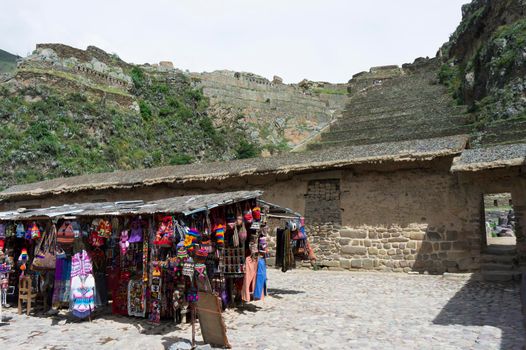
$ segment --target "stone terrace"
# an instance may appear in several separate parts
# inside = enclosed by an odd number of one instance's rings
[[[405,65],[401,68],[394,66],[372,68],[369,72],[360,73],[354,76],[349,83],[351,98],[342,117],[332,124],[327,132],[322,133],[320,143],[307,145],[309,149],[317,149],[334,146],[342,146],[429,138],[471,133],[471,126],[466,125],[470,122],[470,116],[467,112],[465,106],[457,106],[447,92],[445,87],[437,82],[438,62],[435,60],[420,59],[411,64]]]

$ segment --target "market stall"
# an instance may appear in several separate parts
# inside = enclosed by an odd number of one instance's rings
[[[153,324],[159,324],[162,319],[172,319],[177,323],[193,321],[197,309],[200,314],[201,327],[216,298],[219,310],[246,302],[261,300],[266,296],[266,270],[268,253],[268,217],[280,207],[260,200],[261,191],[240,191],[222,193],[175,197],[148,202],[136,201],[73,204],[54,207],[0,212],[0,271],[2,279],[2,305],[6,304],[8,292],[12,295],[11,303],[15,303],[21,281],[28,282],[43,305],[50,305],[50,314],[65,306],[78,318],[90,318],[99,308],[108,307],[113,314],[146,318]],[[201,294],[205,306],[195,308]],[[299,227],[301,220],[296,214],[295,221]]]

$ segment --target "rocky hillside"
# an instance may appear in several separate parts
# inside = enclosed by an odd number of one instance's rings
[[[284,84],[281,78],[276,76],[271,81],[263,77],[250,73],[229,71],[225,70],[206,73],[190,73],[192,80],[203,90],[203,94],[210,99],[210,114],[220,120],[233,120],[240,118],[250,134],[252,139],[261,144],[264,150],[271,153],[282,151],[298,147],[316,135],[332,121],[340,117],[347,101],[347,84],[333,84],[325,82],[313,82],[306,79],[297,84]]]
[[[462,21],[447,43],[439,50],[439,56],[444,63],[440,71],[440,79],[448,88],[459,104],[467,104],[475,116],[473,144],[482,146],[501,143],[509,143],[526,140],[526,0],[475,0],[462,7]]]
[[[207,112],[208,102],[201,90],[194,87],[187,76],[176,71],[160,74],[155,70],[126,63],[117,57],[94,47],[89,47],[85,51],[58,44],[42,44],[28,57],[21,60],[15,72],[0,82],[0,187],[48,178],[122,169],[132,169],[209,160],[240,158],[256,156],[259,152],[242,126],[235,123],[216,123]]]
[[[82,50],[60,44],[38,44],[33,54],[18,61],[16,69],[0,76],[0,187],[49,178],[123,169],[133,169],[183,163],[244,158],[286,151],[305,141],[335,118],[343,108],[347,94],[346,85],[313,82],[305,80],[298,84],[284,84],[278,76],[271,81],[251,73],[224,71],[205,73],[190,73],[174,68],[172,63],[134,65],[92,46]]]
[[[412,64],[397,66],[373,67],[370,71],[355,74],[349,82],[349,97],[344,111],[316,140],[308,145],[307,149],[418,139],[461,134],[471,134],[470,147],[481,147],[499,144],[526,142],[526,0],[475,0],[462,7],[463,19],[449,41],[441,47],[436,58],[419,58]]]
[[[20,57],[16,55],[14,55],[6,51],[0,49],[0,74],[5,73],[12,73],[16,68],[16,62]]]
[[[373,67],[369,71],[355,74],[349,82],[350,100],[341,117],[333,123],[327,131],[322,133],[319,141],[308,145],[309,149],[411,140],[446,136],[469,133],[471,118],[465,106],[457,106],[445,87],[439,84],[437,80],[437,72],[440,65],[437,59],[419,58],[412,64],[405,64],[401,67],[395,66]]]

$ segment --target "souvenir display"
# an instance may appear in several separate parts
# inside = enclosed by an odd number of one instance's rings
[[[146,313],[146,296],[145,291],[143,288],[143,284],[142,280],[130,280],[128,286],[128,316],[144,317]]]
[[[71,308],[73,315],[79,318],[89,317],[95,308],[95,281],[92,272],[92,266],[90,258],[87,252],[83,249],[72,256],[71,281],[70,289],[71,287]]]
[[[98,217],[95,210],[90,210],[90,216],[76,213],[47,220],[17,218],[0,223],[0,263],[5,246],[16,247],[14,266],[0,265],[0,287],[10,284],[1,274],[8,270],[16,270],[16,279],[25,273],[34,276],[48,274],[52,287],[52,304],[55,309],[68,302],[71,313],[76,317],[83,319],[91,316],[96,309],[111,304],[111,311],[114,315],[141,317],[156,325],[167,319],[183,322],[185,314],[187,322],[191,321],[200,293],[204,292],[218,296],[223,309],[235,303],[261,300],[266,296],[267,284],[266,260],[269,254],[266,221],[268,209],[254,198],[226,202],[185,212],[162,212],[102,211]],[[288,249],[305,247],[306,236],[303,231],[293,230],[293,224],[302,229],[300,221],[287,224]]]

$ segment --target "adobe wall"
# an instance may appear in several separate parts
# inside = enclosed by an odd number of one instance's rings
[[[65,203],[93,201],[110,201],[140,199],[147,200],[191,193],[203,193],[231,189],[261,188],[265,191],[264,199],[306,214],[307,230],[321,265],[333,268],[372,269],[399,271],[413,269],[435,272],[472,270],[478,268],[476,255],[480,253],[480,237],[475,226],[471,226],[466,218],[477,213],[469,215],[468,207],[478,208],[478,204],[467,205],[465,195],[456,182],[455,177],[445,172],[438,174],[436,169],[406,169],[388,173],[346,170],[321,172],[311,174],[256,177],[198,184],[166,185],[120,190],[83,192],[52,197],[39,201],[20,203],[21,206],[34,205],[47,206]],[[332,223],[323,222],[322,218],[332,218]]]
[[[495,192],[511,192],[519,225],[518,244],[519,254],[526,257],[525,232],[520,223],[526,216],[525,179],[513,173],[505,173],[491,177],[481,176],[475,179],[449,173],[448,168],[439,164],[434,167],[413,169],[409,168],[380,172],[367,167],[310,173],[249,177],[202,183],[171,184],[116,190],[88,191],[17,203],[12,203],[16,207],[32,205],[46,206],[77,202],[96,201],[112,201],[137,199],[150,200],[191,193],[201,193],[245,189],[261,189],[265,191],[263,198],[269,201],[305,214],[309,238],[318,258],[318,264],[333,269],[372,269],[386,271],[427,271],[431,273],[477,271],[480,267],[479,261],[483,243],[483,228],[482,193]],[[332,222],[323,222],[322,218],[331,218]],[[274,243],[271,236],[270,247]]]
[[[486,194],[503,193],[511,193],[511,198],[516,220],[517,252],[517,257],[521,265],[526,266],[526,175],[526,168],[521,169],[517,168],[510,168],[512,169],[493,170],[480,173],[467,173],[459,175],[459,181],[464,189],[470,193]]]

